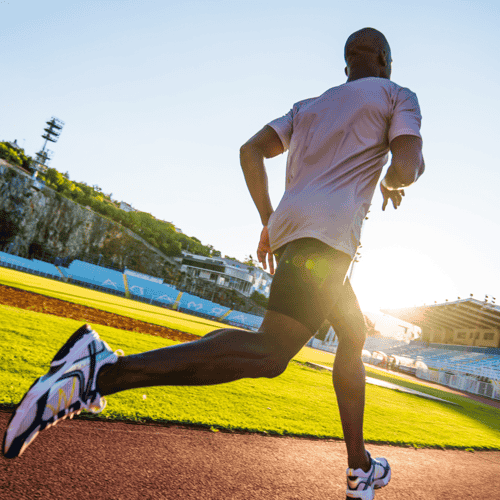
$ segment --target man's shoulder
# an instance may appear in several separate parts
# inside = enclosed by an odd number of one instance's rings
[[[301,110],[306,110],[307,108],[316,104],[320,105],[324,101],[335,100],[339,98],[342,99],[346,94],[349,95],[353,92],[362,91],[367,91],[372,97],[377,94],[377,88],[389,101],[396,102],[401,99],[416,98],[416,94],[412,90],[393,81],[385,78],[369,77],[350,82],[346,82],[335,86],[328,89],[318,96],[297,101],[292,108],[292,113],[295,114]]]
[[[396,91],[398,94],[401,93],[407,95],[416,95],[416,93],[409,88],[392,81],[393,80],[388,80],[392,86]]]
[[[294,103],[293,108],[292,108],[295,112],[310,105],[322,100],[326,97],[331,95],[342,91],[342,88],[346,85],[345,83],[330,88],[326,90],[321,94],[317,96],[301,100]]]
[[[292,108],[295,112],[313,102],[317,100],[319,98],[317,97],[311,97],[313,98],[308,98],[298,101],[297,102],[293,104],[293,108]]]
[[[412,90],[405,86],[399,84],[390,79],[378,77],[369,77],[356,80],[353,82],[349,82],[345,85],[353,85],[359,87],[372,88],[377,87],[386,89],[397,94],[397,93],[402,92],[415,94]],[[336,88],[340,88],[340,86]]]

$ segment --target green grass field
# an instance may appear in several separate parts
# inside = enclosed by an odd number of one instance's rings
[[[333,355],[305,347],[299,352],[283,375],[274,379],[248,379],[218,386],[202,387],[167,387],[132,390],[108,397],[108,406],[99,418],[182,423],[202,425],[213,428],[265,432],[269,434],[342,438],[341,426],[329,372],[315,370],[303,365],[307,361],[327,365],[333,364]],[[413,388],[459,404],[454,406],[367,384],[365,431],[367,441],[426,447],[431,446],[500,450],[500,411],[464,397],[455,395],[367,367],[367,372],[370,376]],[[80,326],[81,322],[0,305],[0,405],[11,406],[17,403],[36,377],[44,374],[52,357],[69,335]],[[33,291],[201,335],[221,325],[216,323],[57,282],[0,268],[0,283]],[[113,348],[120,348],[130,354],[175,344],[158,337],[94,325],[101,336]]]
[[[228,326],[207,319],[193,316],[129,299],[100,292],[53,280],[0,267],[0,284],[23,289],[32,292],[87,306],[143,321],[180,330],[191,334],[203,335],[215,329]]]

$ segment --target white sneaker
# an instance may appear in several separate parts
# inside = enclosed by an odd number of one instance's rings
[[[347,476],[347,482],[346,499],[351,499],[374,500],[374,490],[385,486],[389,483],[391,476],[391,470],[386,458],[380,458],[373,459],[367,451],[371,463],[371,467],[369,471],[365,472],[361,469],[352,469],[348,468],[346,472]]]
[[[79,414],[83,409],[95,413],[101,412],[106,407],[106,402],[97,391],[96,381],[100,369],[103,365],[116,363],[118,357],[89,325],[84,325],[75,332],[63,346],[52,360],[49,372],[35,381],[24,396],[11,418],[4,436],[2,450],[6,458],[19,457],[41,431],[68,417],[72,418],[75,414]]]

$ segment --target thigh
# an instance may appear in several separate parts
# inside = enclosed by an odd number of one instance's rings
[[[318,240],[311,238],[303,238],[289,243],[278,251],[278,264],[271,288],[268,309],[288,316],[296,320],[308,328],[313,334],[319,327],[332,310],[341,293],[351,260],[350,256],[331,247]]]

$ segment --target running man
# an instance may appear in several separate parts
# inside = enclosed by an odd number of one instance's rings
[[[390,199],[395,209],[401,204],[404,188],[414,183],[424,170],[420,132],[421,117],[416,94],[390,81],[392,59],[389,45],[383,34],[369,27],[351,34],[345,45],[347,82],[328,90],[319,97],[300,101],[284,116],[269,123],[241,147],[241,164],[249,191],[259,212],[263,227],[258,248],[258,260],[274,274],[276,255],[277,267],[271,289],[268,309],[258,333],[229,328],[214,331],[199,340],[130,356],[117,356],[87,324],[73,334],[52,360],[49,372],[34,383],[19,405],[9,424],[3,443],[3,455],[11,458],[19,456],[40,431],[82,410],[101,411],[106,403],[103,396],[134,388],[156,386],[194,386],[226,383],[243,378],[275,377],[284,372],[288,363],[328,318],[340,340],[334,364],[333,379],[347,450],[347,498],[374,499],[374,488],[385,486],[390,481],[390,468],[386,458],[373,459],[364,447],[363,424],[365,396],[365,373],[361,355],[366,336],[364,318],[346,274],[358,247],[361,228],[390,150],[392,161],[380,185],[384,211]],[[288,151],[286,190],[275,212],[269,197],[264,160]]]

